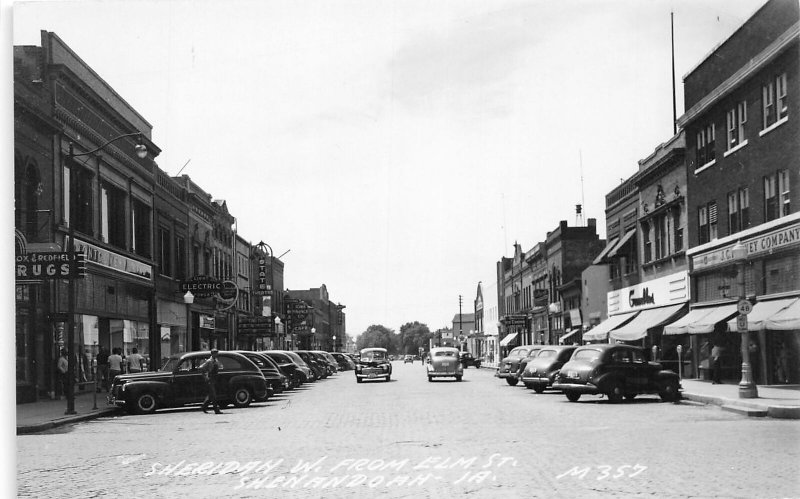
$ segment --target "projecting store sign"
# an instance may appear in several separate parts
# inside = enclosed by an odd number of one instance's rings
[[[273,322],[271,317],[257,316],[239,316],[238,323],[238,334],[243,335],[270,336],[274,334]]]
[[[271,293],[271,285],[269,277],[269,272],[270,268],[267,264],[267,259],[263,257],[258,257],[258,275],[256,288],[252,294],[259,296],[267,295]]]
[[[56,279],[68,279],[72,277],[84,277],[86,269],[86,260],[84,252],[30,252],[32,253],[19,254],[15,256],[15,279],[16,283],[25,282],[30,283]]]
[[[202,276],[195,276],[185,281],[181,282],[180,287],[181,291],[184,292],[190,291],[196,297],[212,297],[222,292],[224,288],[223,286],[223,282],[212,277],[200,275]]]

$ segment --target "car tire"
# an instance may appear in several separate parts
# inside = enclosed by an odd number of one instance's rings
[[[455,378],[457,382],[461,382],[462,380],[462,376],[458,375],[460,376],[455,376]]]
[[[680,397],[680,393],[678,387],[678,383],[671,380],[666,383],[663,388],[659,395],[662,400],[668,402],[674,402],[678,401]]]
[[[363,381],[363,379],[358,377],[356,377],[356,382],[358,383],[362,383]]]
[[[618,403],[622,401],[624,393],[621,385],[617,382],[613,382],[610,386],[606,394],[609,402],[614,403]]]
[[[627,400],[634,400],[637,394],[633,393],[627,393],[629,394],[625,394],[624,397]]]
[[[540,384],[537,384],[533,385],[533,388],[536,393],[539,394],[543,393],[545,390],[545,386],[544,386]]]
[[[477,369],[481,368],[480,367],[480,363],[477,363],[473,366]]]
[[[432,376],[428,376],[428,382],[432,382],[433,378]]]
[[[386,383],[387,382],[391,381],[391,375],[387,375],[385,379]]]
[[[158,405],[157,400],[154,394],[150,392],[142,392],[135,397],[133,405],[133,412],[137,414],[150,414],[154,413]]]
[[[251,403],[253,399],[252,391],[248,387],[244,386],[240,386],[235,389],[233,395],[233,403],[235,407],[242,408],[248,407]]]
[[[579,392],[568,391],[564,391],[565,395],[567,399],[571,402],[576,402],[580,399],[581,395]]]
[[[518,382],[517,378],[513,377],[507,377],[506,380],[507,384],[511,386],[515,386],[519,383]]]

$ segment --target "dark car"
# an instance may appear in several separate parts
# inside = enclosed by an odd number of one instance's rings
[[[509,385],[513,386],[517,385],[521,373],[520,368],[521,362],[528,357],[529,353],[538,351],[541,347],[540,345],[526,345],[516,347],[509,352],[508,356],[502,359],[497,369],[496,376],[506,380]]]
[[[413,365],[414,360],[414,356],[412,355],[405,355],[403,359],[403,363],[412,363]]]
[[[245,356],[258,366],[267,381],[268,385],[273,392],[269,395],[276,394],[280,394],[289,387],[288,379],[281,371],[275,362],[264,354],[252,351],[235,351]]]
[[[555,345],[553,346],[544,346],[533,359],[528,362],[522,374],[522,381],[526,387],[534,389],[537,393],[541,393],[553,384],[563,364],[569,360],[572,354],[577,348],[577,346],[571,346]]]
[[[392,366],[386,349],[382,348],[365,348],[360,351],[360,356],[356,365],[355,374],[356,380],[359,384],[365,379],[383,378],[386,382],[391,380]]]
[[[355,368],[355,364],[351,358],[351,357],[347,355],[342,353],[337,353],[335,352],[330,354],[336,359],[339,366],[339,370],[343,371],[348,370],[352,370]]]
[[[329,375],[333,374],[338,372],[339,368],[336,358],[332,356],[329,352],[323,351],[315,350],[310,352],[313,353],[324,362],[326,363],[329,368]]]
[[[305,363],[314,371],[316,379],[323,379],[328,377],[328,370],[325,364],[324,364],[312,353],[308,351],[304,350],[297,350],[293,352],[300,356]]]
[[[678,375],[672,371],[663,369],[658,362],[647,362],[642,348],[620,344],[598,344],[578,347],[568,362],[563,365],[553,388],[563,391],[568,399],[573,402],[577,401],[582,394],[605,394],[610,402],[620,402],[623,398],[631,399],[640,394],[657,394],[665,401],[677,401],[680,397],[680,381]]]
[[[295,363],[294,359],[293,359],[284,353],[272,351],[259,351],[258,353],[266,356],[276,364],[282,374],[287,377],[288,385],[288,389],[291,390],[300,386],[306,381],[307,375],[303,372],[301,367]]]
[[[205,380],[199,368],[210,356],[210,352],[204,351],[172,355],[159,371],[119,375],[114,379],[109,396],[109,403],[122,407],[128,412],[145,414],[154,412],[157,408],[174,407],[203,402],[207,392]],[[231,403],[237,407],[247,407],[254,400],[264,400],[268,393],[267,381],[257,366],[245,356],[234,352],[220,351],[218,357],[220,365],[217,381],[217,397],[222,407]]]
[[[472,353],[466,351],[462,351],[459,355],[460,357],[460,361],[462,365],[466,370],[469,366],[473,366],[479,369],[481,364],[481,359],[476,359]]]

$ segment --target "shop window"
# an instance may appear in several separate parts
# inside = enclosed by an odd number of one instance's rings
[[[150,258],[152,254],[151,249],[151,235],[152,231],[151,218],[151,211],[145,204],[138,200],[134,199],[132,205],[132,230],[133,236],[132,240],[134,253],[147,258]]]

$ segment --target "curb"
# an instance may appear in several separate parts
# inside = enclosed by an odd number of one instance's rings
[[[37,433],[57,427],[75,423],[94,419],[105,416],[117,414],[121,410],[118,408],[108,408],[85,414],[69,416],[54,420],[41,423],[17,425],[16,430],[17,435]]]
[[[757,410],[766,410],[766,416],[778,419],[800,419],[800,406],[769,405],[725,398],[699,394],[683,391],[682,398],[709,405],[726,406],[734,406]]]

